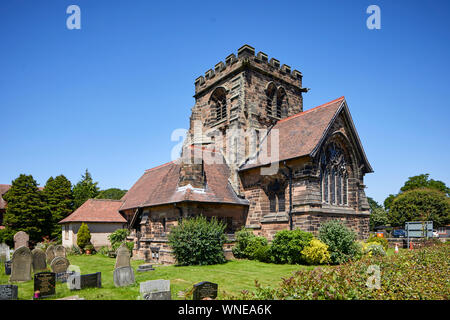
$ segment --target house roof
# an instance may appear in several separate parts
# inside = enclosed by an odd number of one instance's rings
[[[4,184],[0,184],[0,209],[5,209],[6,207],[6,202],[3,198],[2,196],[10,189],[11,185]]]
[[[279,154],[278,161],[282,161],[309,155],[314,156],[326,135],[334,120],[341,110],[345,110],[347,116],[352,130],[357,139],[357,146],[359,149],[367,168],[367,172],[373,172],[367,160],[346,104],[344,96],[306,111],[278,121],[268,133],[263,141],[263,146],[266,141],[268,153],[271,153],[272,147],[272,140],[278,132],[279,138]],[[242,165],[240,170],[244,170],[269,164],[272,162],[269,156],[264,159],[258,159],[258,157],[254,157]]]
[[[222,156],[218,155],[223,159],[222,163],[204,164],[204,172],[206,176],[206,187],[203,189],[194,188],[189,185],[182,187],[178,187],[181,165],[181,160],[179,159],[145,171],[141,177],[123,197],[123,204],[120,210],[124,210],[134,208],[161,205],[171,203],[185,202],[190,201],[220,203],[240,205],[248,205],[248,201],[237,196],[228,181],[230,175],[230,171]],[[203,152],[210,152],[215,153],[214,151],[203,150]]]
[[[59,222],[61,224],[73,222],[108,222],[127,223],[126,219],[120,214],[118,210],[122,204],[122,200],[96,199],[89,199],[70,215],[64,219]]]

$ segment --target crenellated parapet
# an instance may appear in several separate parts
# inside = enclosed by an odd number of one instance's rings
[[[205,72],[204,76],[199,76],[195,81],[195,96],[199,95],[213,86],[222,81],[227,77],[232,76],[246,68],[252,68],[257,70],[258,72],[266,74],[279,81],[290,85],[297,88],[302,92],[306,92],[308,90],[302,87],[302,73],[295,69],[291,71],[291,66],[284,64],[280,65],[280,61],[274,58],[269,58],[267,54],[260,51],[255,55],[255,49],[251,46],[246,44],[238,49],[237,56],[233,53],[229,55],[225,58],[225,62],[221,61],[217,63],[214,67]]]

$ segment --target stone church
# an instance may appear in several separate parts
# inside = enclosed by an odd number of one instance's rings
[[[245,44],[234,54],[230,55],[195,80],[195,102],[190,119],[190,128],[178,159],[146,171],[123,198],[119,212],[127,219],[135,245],[135,255],[154,262],[172,263],[173,259],[167,238],[170,228],[183,218],[199,215],[217,218],[225,223],[229,241],[223,250],[230,255],[234,232],[243,227],[249,228],[256,234],[272,239],[276,231],[297,228],[317,234],[320,224],[331,219],[340,220],[357,232],[360,238],[367,238],[369,230],[369,206],[364,190],[364,175],[373,171],[367,159],[344,97],[339,98],[309,110],[303,111],[303,94],[309,90],[302,86],[302,73],[260,52],[255,55],[255,48]]]

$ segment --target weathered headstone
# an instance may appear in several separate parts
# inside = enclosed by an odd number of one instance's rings
[[[52,261],[50,265],[52,271],[56,273],[59,273],[66,272],[68,267],[69,267],[70,263],[68,259],[64,257],[58,256],[52,260]]]
[[[115,268],[124,267],[130,267],[130,252],[126,244],[124,243],[120,245],[121,246],[117,249],[116,256],[116,261]]]
[[[58,245],[54,247],[54,253],[55,257],[66,257],[66,252],[65,247],[61,245]]]
[[[38,291],[40,292],[40,296],[41,298],[48,297],[54,295],[55,295],[56,278],[56,274],[53,272],[42,272],[34,275],[34,292]]]
[[[55,257],[54,247],[55,248],[53,245],[49,245],[46,251],[46,256],[47,264],[50,265],[52,261]]]
[[[139,265],[137,271],[140,272],[145,272],[155,270],[151,264],[142,264],[144,265]]]
[[[18,296],[18,287],[17,285],[13,285],[10,284],[6,285],[0,285],[0,300],[17,300]]]
[[[217,296],[218,288],[218,284],[206,281],[204,281],[193,285],[193,300],[202,300],[206,298],[215,299]]]
[[[134,271],[132,267],[128,266],[129,267],[123,267],[115,268],[114,271],[113,275],[114,283],[116,287],[121,287],[131,285],[135,283]]]
[[[10,282],[20,281],[31,281],[31,274],[32,258],[30,248],[23,246],[14,251],[12,258]]]
[[[0,262],[4,262],[10,260],[10,250],[9,246],[4,243],[1,243],[0,246]]]
[[[151,280],[140,283],[140,292],[142,297],[146,300],[171,300],[170,280]]]
[[[6,261],[4,265],[5,265],[5,274],[7,275],[11,275],[11,269],[12,261],[8,260],[10,261]]]
[[[39,271],[46,270],[47,266],[46,261],[46,256],[45,252],[41,249],[40,248],[36,248],[31,251],[32,257],[32,264],[34,273],[38,272]]]
[[[21,247],[23,246],[28,247],[29,243],[29,235],[23,231],[18,231],[14,236],[14,250],[16,250]]]
[[[77,274],[73,276],[70,277],[68,281],[70,291],[71,290],[78,290],[86,288],[93,287],[101,288],[101,272],[97,272],[97,273],[82,275]]]

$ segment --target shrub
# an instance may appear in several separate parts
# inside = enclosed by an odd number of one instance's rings
[[[77,235],[77,246],[84,250],[85,247],[89,244],[90,244],[91,236],[88,226],[84,223],[83,222],[79,229]]]
[[[328,251],[328,246],[321,241],[317,239],[313,239],[308,246],[305,247],[302,252],[301,252],[304,257],[304,258],[307,263],[312,265],[323,264],[329,263],[331,260],[330,254]]]
[[[312,270],[302,270],[297,272],[291,277],[284,278],[278,287],[264,287],[258,284],[253,292],[243,291],[238,297],[226,296],[225,299],[262,299],[273,300],[282,299],[290,300],[294,299],[303,300],[335,300],[339,299],[352,300],[448,300],[450,296],[450,288],[447,281],[442,280],[447,278],[450,265],[450,242],[419,249],[402,251],[397,255],[378,257],[368,257],[342,265],[326,267],[317,267]],[[368,278],[370,277],[369,266],[378,265],[382,273],[379,290],[368,287],[368,283],[373,284]]]
[[[80,248],[74,245],[68,250],[67,255],[81,255],[81,253],[82,253]]]
[[[237,232],[236,233],[236,244],[232,249],[233,255],[237,258],[247,258],[245,251],[250,240],[256,237],[253,233],[253,232],[247,229],[243,228]]]
[[[128,229],[118,229],[109,235],[108,238],[111,244],[112,250],[116,251],[123,242],[127,240],[126,239],[128,236],[130,232]]]
[[[301,253],[304,248],[308,245],[313,238],[312,234],[298,229],[294,230],[286,230],[280,231],[276,233],[270,249],[271,256],[271,260],[276,263],[280,263],[299,264],[305,262]]]
[[[266,246],[261,246],[257,249],[255,251],[253,255],[255,260],[257,260],[261,262],[269,262],[271,261],[271,257],[270,246],[268,245],[264,245]]]
[[[110,251],[109,247],[105,246],[103,246],[96,252],[99,254],[106,257],[109,257],[109,251]]]
[[[366,241],[366,243],[373,243],[381,245],[383,247],[384,251],[387,251],[388,249],[388,240],[385,238],[381,238],[376,236],[376,234],[373,234],[369,236],[369,237]]]
[[[319,229],[319,239],[327,245],[328,245],[332,263],[337,264],[343,263],[357,257],[358,253],[358,246],[356,242],[356,233],[351,230],[344,225],[340,221],[333,220],[323,224]]]
[[[254,236],[255,237],[250,238],[246,247],[244,251],[245,256],[249,259],[256,259],[255,254],[261,247],[266,247],[268,246],[268,242],[266,238]]]
[[[377,243],[373,242],[371,242],[366,245],[363,250],[364,254],[368,254],[370,256],[384,256],[386,255],[386,251],[384,250],[383,246]]]
[[[224,232],[226,225],[213,217],[209,222],[203,215],[193,218],[182,219],[179,225],[171,229],[169,236],[169,244],[179,265],[208,265],[222,263],[226,262],[223,251],[223,246],[226,240]]]

